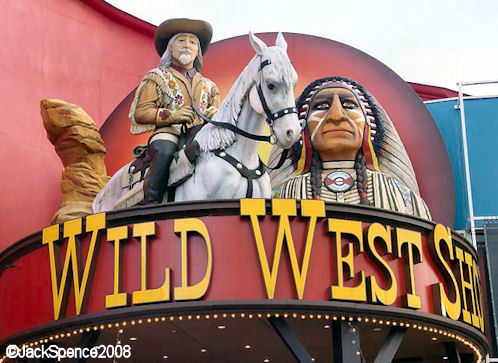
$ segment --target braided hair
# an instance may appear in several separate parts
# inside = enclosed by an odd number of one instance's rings
[[[311,161],[310,170],[311,187],[313,199],[320,199],[321,192],[322,178],[322,161],[320,156],[317,152],[313,152]]]
[[[365,158],[361,149],[360,149],[356,156],[354,167],[356,171],[356,182],[358,191],[360,198],[360,204],[365,205],[372,205],[371,201],[367,198],[368,182],[368,177],[366,171],[366,163]]]
[[[325,77],[314,81],[306,87],[296,102],[300,120],[305,123],[308,115],[308,104],[313,95],[318,91],[323,84],[330,82],[339,82],[350,86],[358,90],[361,95],[366,101],[368,110],[365,116],[375,120],[372,126],[372,144],[375,154],[379,152],[381,142],[384,136],[384,132],[383,121],[385,117],[383,111],[379,106],[371,94],[359,84],[352,80],[344,77]],[[322,182],[322,161],[319,155],[311,146],[311,137],[307,124],[305,124],[301,140],[291,146],[290,151],[290,157],[295,169],[304,149],[307,155],[311,155],[311,160],[308,166],[305,165],[303,173],[309,172],[310,176],[312,195],[314,199],[320,199]],[[356,157],[354,166],[356,173],[356,182],[357,188],[360,198],[360,204],[365,205],[372,205],[371,201],[367,198],[368,184],[368,179],[365,155],[360,147]]]

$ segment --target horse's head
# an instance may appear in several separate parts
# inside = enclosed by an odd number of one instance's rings
[[[287,43],[281,33],[278,34],[275,46],[269,47],[260,39],[251,32],[249,34],[251,43],[259,58],[260,62],[258,74],[254,85],[250,91],[250,103],[253,109],[267,118],[267,121],[276,139],[278,147],[287,148],[297,141],[301,133],[301,129],[297,114],[295,107],[294,88],[297,82],[298,76],[287,54]]]

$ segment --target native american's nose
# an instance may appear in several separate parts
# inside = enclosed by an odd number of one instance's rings
[[[342,121],[346,119],[343,107],[340,99],[338,94],[334,94],[333,98],[332,103],[326,115],[326,120],[332,122],[338,122]]]

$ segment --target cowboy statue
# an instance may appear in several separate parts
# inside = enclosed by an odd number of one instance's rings
[[[206,52],[212,37],[212,27],[208,22],[183,18],[166,20],[157,28],[154,40],[156,49],[161,58],[158,67],[147,72],[137,89],[129,114],[131,121],[131,134],[139,134],[154,131],[148,142],[148,158],[150,169],[144,180],[144,204],[161,203],[170,175],[170,166],[173,160],[177,163],[193,163],[199,154],[199,145],[193,138],[203,125],[203,121],[193,109],[199,110],[209,119],[217,112],[219,105],[219,91],[214,83],[200,74],[202,66],[202,55]],[[130,176],[134,167],[132,163]],[[185,145],[177,154],[178,149]]]

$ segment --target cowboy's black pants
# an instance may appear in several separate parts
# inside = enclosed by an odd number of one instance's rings
[[[149,144],[148,149],[151,159],[150,169],[144,180],[144,204],[155,203],[162,203],[163,195],[166,189],[169,177],[169,169],[173,156],[177,149],[177,146],[174,142],[166,140],[156,140]]]

